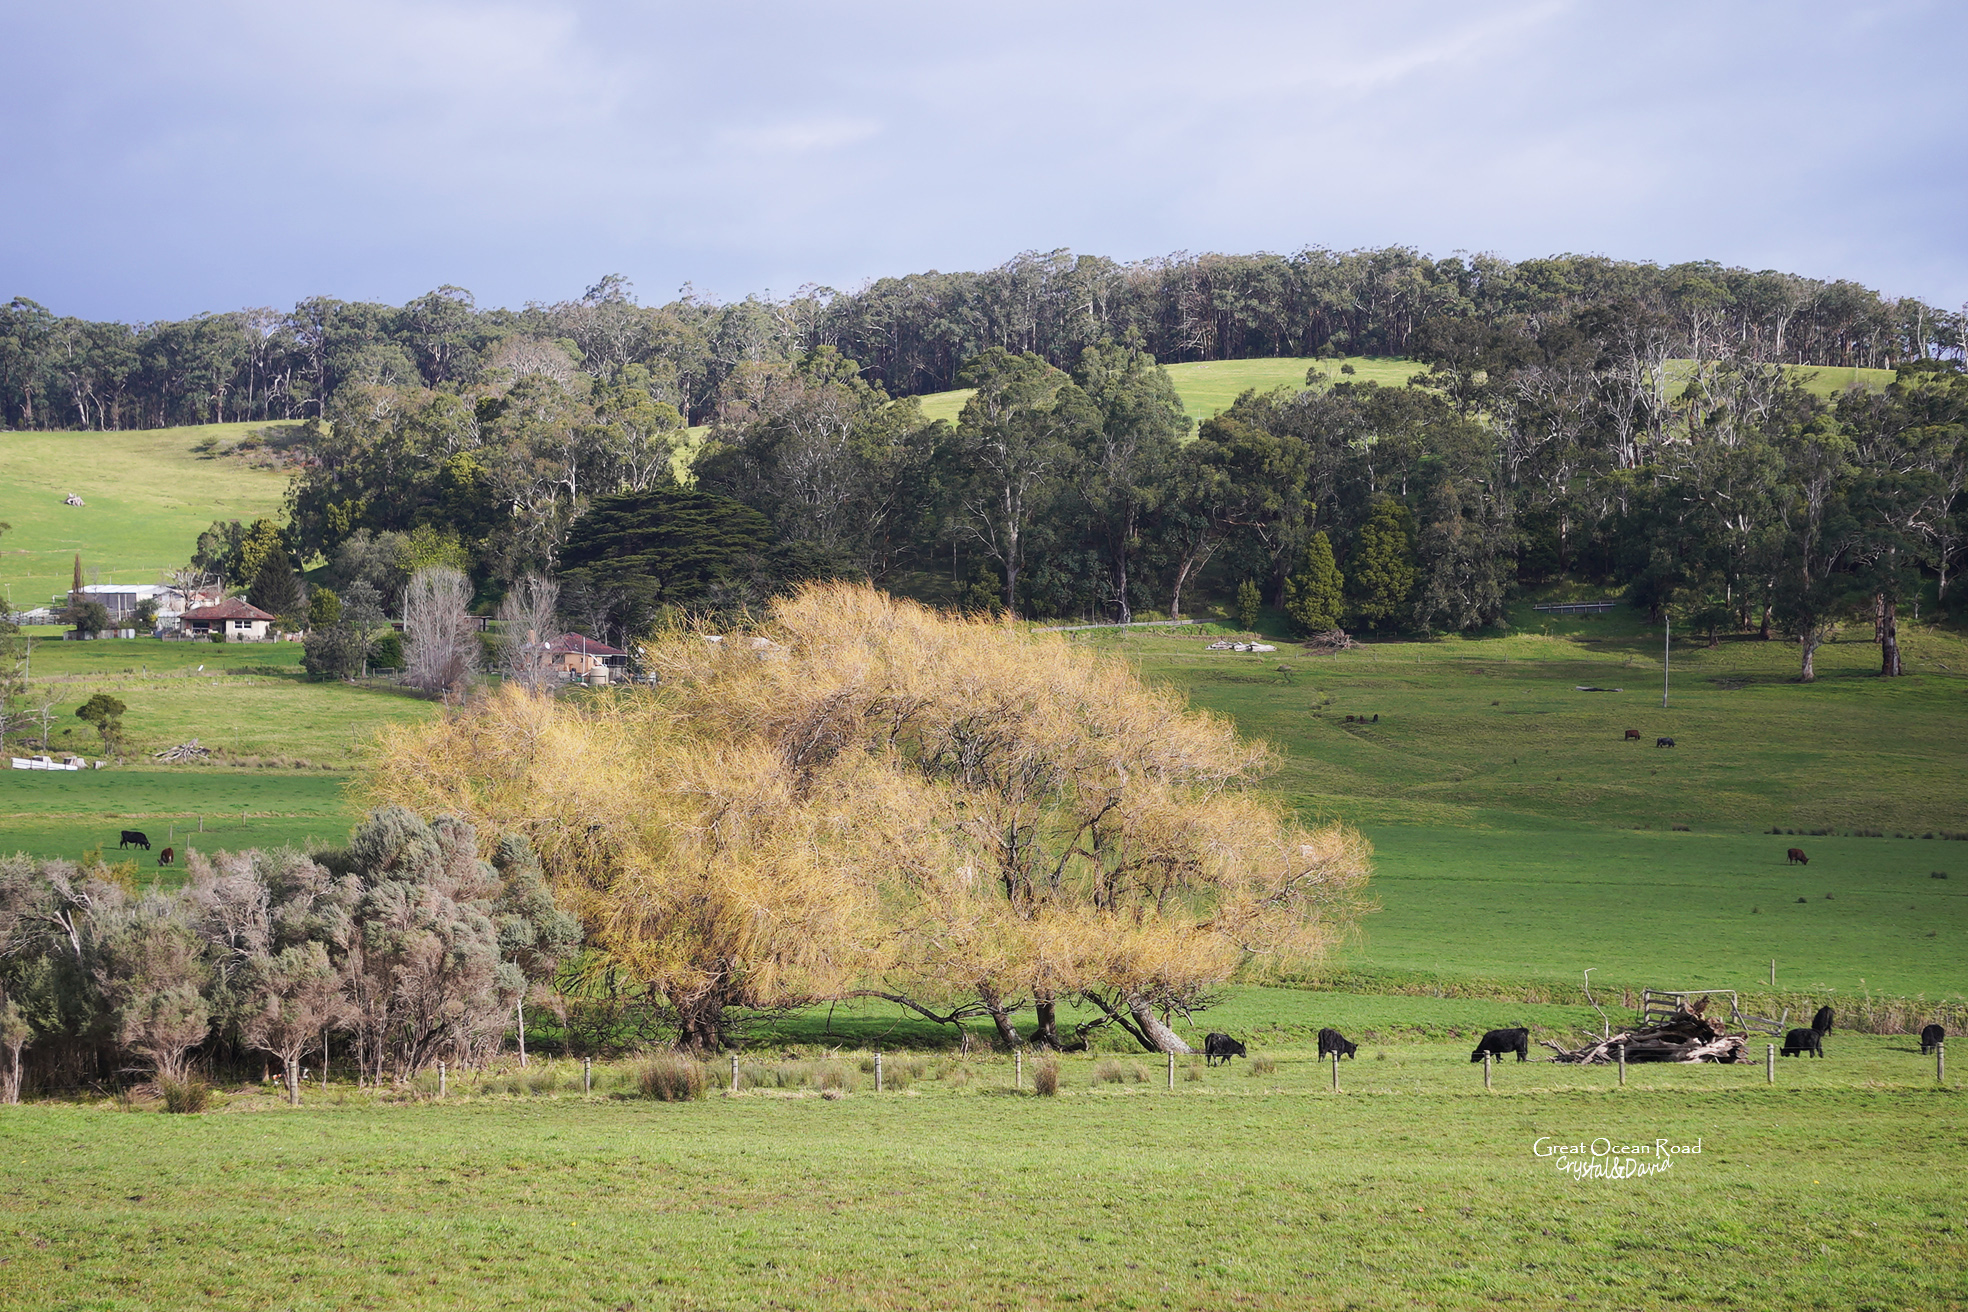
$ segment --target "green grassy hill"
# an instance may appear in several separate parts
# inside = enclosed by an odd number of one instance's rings
[[[1661,639],[1631,612],[1546,623],[1523,603],[1512,619],[1532,631],[1502,637],[1366,644],[1338,655],[1216,653],[1181,630],[1082,633],[1075,638],[1119,653],[1281,750],[1274,786],[1308,819],[1340,819],[1363,827],[1377,848],[1374,890],[1381,906],[1342,955],[1344,966],[1387,977],[1572,982],[1588,967],[1605,984],[1762,989],[1775,957],[1781,987],[1959,997],[1968,990],[1968,842],[1968,801],[1961,792],[1960,743],[1968,733],[1968,642],[1932,628],[1910,633],[1909,678],[1878,680],[1876,648],[1861,640],[1822,648],[1816,685],[1796,685],[1794,644],[1729,641],[1716,648],[1676,643],[1669,707],[1661,708]],[[1808,868],[1785,863],[1789,846],[1807,850]]]
[[[1353,357],[1343,359],[1279,358],[1181,363],[1166,367],[1190,417],[1198,423],[1229,407],[1244,390],[1284,387],[1303,391],[1308,369],[1315,367],[1335,381],[1373,382],[1385,386],[1404,386],[1427,366],[1405,359]],[[1797,366],[1791,371],[1803,377],[1807,391],[1828,398],[1852,387],[1882,388],[1895,378],[1892,370],[1839,367]],[[925,395],[919,399],[926,417],[955,422],[972,391],[963,389]],[[1342,374],[1342,366],[1350,366],[1355,370],[1351,375]]]
[[[0,581],[16,610],[44,605],[71,585],[74,554],[81,552],[87,582],[156,583],[161,572],[187,561],[199,533],[215,520],[277,516],[286,491],[286,473],[250,467],[239,459],[201,455],[192,448],[213,438],[224,442],[262,425],[226,424],[195,427],[112,432],[0,432],[0,520],[12,524],[12,531],[0,537]],[[66,494],[77,494],[87,503],[80,508],[64,504]]]
[[[1280,387],[1304,390],[1307,370],[1315,366],[1336,380],[1346,376],[1355,381],[1372,381],[1387,386],[1400,386],[1424,367],[1408,360],[1356,357],[1345,359],[1278,358],[1182,363],[1166,367],[1190,417],[1199,422],[1229,407],[1241,393],[1252,388],[1263,390]],[[925,395],[919,399],[926,417],[955,423],[972,392],[971,388]],[[1341,375],[1342,364],[1354,366],[1354,375]]]

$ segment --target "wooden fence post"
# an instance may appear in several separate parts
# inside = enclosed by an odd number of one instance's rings
[[[439,1096],[444,1098],[447,1094],[447,1064],[441,1061],[438,1063],[439,1079]]]
[[[734,1051],[731,1055],[731,1072],[730,1091],[735,1094],[739,1087],[739,1055]]]
[[[1626,1081],[1626,1052],[1625,1045],[1621,1044],[1618,1048],[1618,1086],[1624,1088]]]
[[[592,1061],[590,1057],[584,1057],[583,1066],[584,1094],[592,1094]]]
[[[1937,1083],[1945,1084],[1945,1046],[1944,1042],[1936,1045],[1936,1075]]]
[[[1484,1087],[1488,1091],[1492,1086],[1491,1080],[1492,1056],[1487,1051],[1484,1055],[1483,1074]]]
[[[1167,1089],[1172,1093],[1175,1087],[1175,1054],[1171,1051],[1167,1056]]]
[[[877,1050],[874,1056],[875,1091],[879,1095],[883,1090],[883,1055],[881,1050]]]
[[[1022,1091],[1022,1048],[1017,1048],[1014,1054],[1015,1059],[1014,1068],[1014,1091]]]
[[[1338,1051],[1334,1051],[1331,1055],[1332,1071],[1332,1088],[1335,1092],[1339,1091],[1339,1059],[1340,1055]]]
[[[1766,1083],[1774,1085],[1775,1058],[1775,1044],[1766,1044]]]

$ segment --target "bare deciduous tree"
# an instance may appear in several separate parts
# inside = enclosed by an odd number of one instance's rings
[[[501,671],[507,682],[535,693],[546,691],[552,679],[551,657],[548,649],[558,608],[559,586],[555,580],[535,574],[529,574],[515,584],[502,603],[499,614],[502,625],[500,652]]]
[[[0,1069],[0,1103],[19,1104],[21,1083],[21,1051],[32,1036],[33,1030],[15,1001],[0,995],[0,1052],[4,1052],[5,1067]]]
[[[433,567],[417,571],[405,589],[403,604],[406,664],[409,683],[425,691],[449,696],[462,693],[467,680],[476,667],[479,645],[473,621],[468,611],[471,588],[463,573],[447,567]]]

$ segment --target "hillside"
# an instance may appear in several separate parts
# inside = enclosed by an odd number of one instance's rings
[[[1244,390],[1282,387],[1303,390],[1308,368],[1316,367],[1336,381],[1374,382],[1383,386],[1404,386],[1427,366],[1406,359],[1351,357],[1342,359],[1276,358],[1179,363],[1166,366],[1191,419],[1198,423],[1229,407]],[[1854,386],[1882,388],[1895,377],[1892,370],[1845,367],[1789,366],[1792,373],[1803,378],[1807,391],[1828,398]],[[925,417],[955,422],[972,391],[962,389],[930,394],[919,398]],[[1343,366],[1352,366],[1353,374],[1343,375]]]
[[[88,582],[154,583],[162,570],[185,563],[199,533],[214,520],[278,515],[288,482],[284,472],[252,468],[240,460],[199,454],[194,447],[211,439],[235,439],[261,424],[236,424],[110,432],[0,432],[0,520],[13,526],[0,540],[0,582],[15,609],[44,605],[71,584],[74,553],[81,552]],[[64,504],[69,492],[84,499],[82,508]]]
[[[185,561],[199,532],[214,520],[279,515],[288,474],[214,453],[263,425],[236,423],[160,429],[105,432],[0,432],[0,521],[14,526],[0,541],[0,582],[15,609],[45,604],[69,585],[74,554],[80,551],[90,582],[153,582],[160,572]],[[1199,422],[1229,407],[1245,389],[1304,388],[1306,371],[1315,365],[1332,377],[1399,387],[1424,367],[1406,359],[1343,359],[1271,358],[1174,364],[1167,368],[1191,418]],[[1856,384],[1879,388],[1894,377],[1889,370],[1797,366],[1812,391],[1825,397]],[[925,416],[955,422],[971,391],[958,389],[920,397]],[[70,491],[84,498],[84,507],[71,507],[62,500]],[[702,427],[691,430],[698,442],[709,432]]]

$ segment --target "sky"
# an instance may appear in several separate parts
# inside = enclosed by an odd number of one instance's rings
[[[1558,0],[1356,3],[836,3],[411,0],[0,1],[7,90],[0,103],[0,297],[27,296],[64,315],[140,321],[332,296],[400,303],[446,283],[471,289],[481,307],[572,298],[610,272],[626,275],[645,304],[670,300],[685,286],[720,301],[920,271],[989,268],[1025,250],[1071,249],[1129,261],[1186,252],[1413,246],[1426,253],[1487,252],[1515,259],[1573,251],[1665,263],[1696,259],[1855,281],[1950,308],[1968,299],[1968,4]]]

